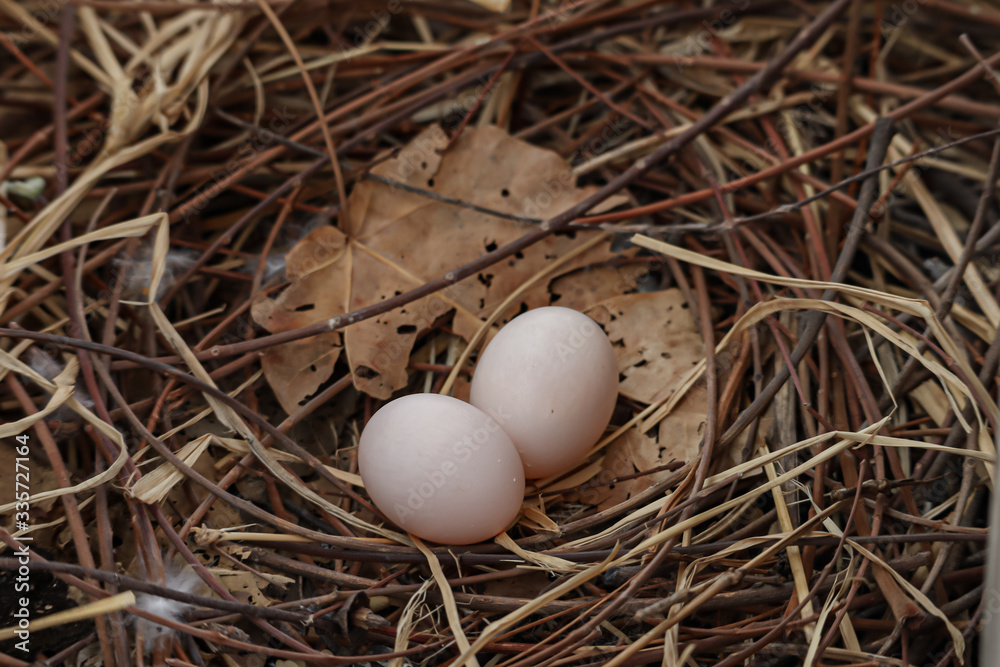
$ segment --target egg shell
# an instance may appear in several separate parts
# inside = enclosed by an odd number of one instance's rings
[[[470,393],[471,404],[495,416],[519,451],[527,478],[539,478],[562,472],[581,460],[602,435],[613,413],[618,393],[618,366],[611,343],[597,323],[582,313],[562,307],[543,307],[519,315],[499,331],[483,352],[476,366]]]
[[[359,470],[366,490],[378,508],[399,527],[419,537],[444,544],[470,544],[490,539],[505,529],[516,517],[522,504],[525,485],[522,465],[513,443],[492,417],[469,404],[454,398],[435,394],[415,394],[388,402],[372,416],[361,435],[358,453]]]

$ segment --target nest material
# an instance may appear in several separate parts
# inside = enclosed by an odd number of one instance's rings
[[[994,474],[998,340],[995,185],[1000,161],[996,8],[938,0],[897,5],[839,0],[827,6],[749,1],[700,9],[650,2],[434,3],[86,2],[58,7],[1,0],[0,151],[2,436],[3,583],[16,584],[23,537],[30,537],[32,641],[20,650],[16,602],[3,596],[0,637],[7,664],[52,657],[50,664],[322,664],[617,665],[945,664],[975,661],[984,614],[987,520]],[[610,334],[621,366],[621,399],[606,436],[576,469],[530,486],[518,522],[490,544],[456,548],[428,545],[402,532],[373,508],[356,473],[355,442],[367,418],[390,396],[430,390],[466,397],[477,351],[503,323],[525,309],[552,303],[586,311]],[[30,510],[16,505],[18,463],[30,471]],[[187,564],[206,586],[175,579]]]

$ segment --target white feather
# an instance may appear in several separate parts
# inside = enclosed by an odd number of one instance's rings
[[[148,247],[143,249],[139,257],[128,259],[116,258],[114,264],[118,271],[124,292],[131,296],[141,295],[146,296],[149,288],[153,270],[152,257],[152,249]],[[195,264],[197,257],[192,251],[181,249],[170,249],[166,255],[164,265],[164,272],[157,291],[156,298],[160,297],[176,283],[177,279]]]
[[[47,380],[54,380],[64,368],[63,364],[45,352],[37,348],[33,347],[28,349],[26,354],[28,366],[37,373]]]
[[[150,594],[141,593],[136,596],[136,607],[144,611],[174,622],[180,622],[192,605]],[[172,590],[185,593],[192,593],[201,588],[203,582],[195,571],[188,566],[182,569],[168,572],[166,576],[165,587]],[[147,651],[151,651],[157,639],[172,632],[172,628],[141,618],[137,618],[137,627],[145,638],[145,647]]]
[[[265,265],[261,280],[266,283],[273,278],[284,274],[285,268],[285,252],[278,252],[270,254],[265,261]],[[252,275],[256,273],[259,263],[258,259],[254,258],[247,261],[243,268],[245,272]]]
[[[51,356],[42,350],[33,347],[28,349],[26,356],[29,367],[44,378],[51,381],[55,379],[64,369],[64,364],[57,358]],[[75,412],[65,406],[60,408],[49,418],[61,421],[75,421],[79,419]],[[74,391],[74,397],[83,405],[89,409],[94,407],[93,401],[87,392],[77,384]]]

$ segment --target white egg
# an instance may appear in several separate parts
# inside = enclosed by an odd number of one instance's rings
[[[543,307],[523,313],[501,329],[483,352],[477,364],[471,387],[470,403],[495,417],[519,451],[527,478],[540,478],[563,471],[581,460],[602,435],[613,413],[618,393],[618,366],[611,343],[597,323],[582,313],[562,307]]]
[[[510,439],[491,416],[458,399],[435,394],[419,394],[402,397],[388,403],[372,416],[361,435],[358,453],[359,470],[366,490],[377,507],[397,526],[419,537],[445,544],[471,544],[489,539],[506,529],[516,517],[523,501],[525,481],[518,453]]]

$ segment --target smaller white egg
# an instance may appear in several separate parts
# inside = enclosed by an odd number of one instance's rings
[[[527,478],[540,478],[561,472],[579,462],[600,439],[613,413],[618,393],[618,366],[612,345],[597,323],[578,311],[560,307],[542,307],[519,315],[499,331],[483,352],[476,366],[470,393],[470,403],[496,418],[520,453]]]
[[[380,511],[401,528],[419,537],[444,544],[470,544],[490,539],[505,529],[516,518],[523,500],[525,484],[522,465],[513,443],[491,416],[458,399],[435,394],[416,394],[393,400],[377,411],[368,422],[360,438],[358,454],[359,471],[366,490]]]

